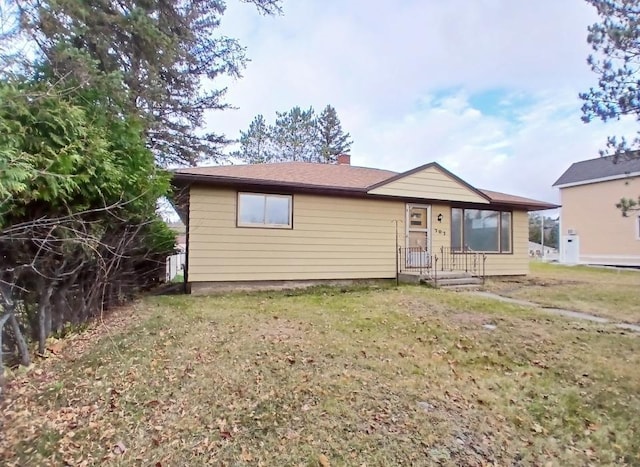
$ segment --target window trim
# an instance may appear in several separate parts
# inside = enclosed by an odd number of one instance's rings
[[[293,229],[293,210],[294,196],[291,194],[256,192],[242,191],[238,191],[236,198],[236,228],[268,229],[291,230]],[[289,200],[288,224],[277,224],[257,223],[244,223],[240,220],[241,204],[241,195],[254,195],[263,196],[265,200],[265,210],[266,208],[266,197],[285,198]],[[266,211],[265,213],[265,219],[266,217]]]
[[[640,242],[640,214],[637,214],[636,219],[635,225],[636,227],[636,240],[639,240]]]
[[[452,206],[450,214],[451,223],[453,223],[453,210],[458,208],[461,212],[461,223],[460,230],[461,249],[455,250],[451,243],[451,252],[455,254],[470,253],[468,252],[482,253],[490,255],[514,255],[514,249],[513,239],[514,233],[514,214],[512,210],[502,209],[494,209],[478,208],[474,207],[470,208]],[[492,211],[500,214],[498,222],[498,251],[488,251],[465,249],[464,223],[466,210]],[[503,213],[510,213],[510,226],[509,239],[510,249],[507,251],[502,251],[502,225]],[[451,225],[450,230],[452,233],[450,240],[450,244],[453,239],[453,225]]]

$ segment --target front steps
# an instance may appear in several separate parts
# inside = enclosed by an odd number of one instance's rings
[[[433,287],[460,290],[479,290],[483,284],[482,278],[473,276],[469,273],[456,271],[439,271],[435,272],[431,271],[426,274],[401,274],[399,279],[403,282],[414,283],[421,283],[429,285]]]

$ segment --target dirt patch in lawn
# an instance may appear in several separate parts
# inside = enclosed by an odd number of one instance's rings
[[[455,322],[467,325],[468,324],[477,326],[481,326],[487,324],[491,324],[495,321],[491,317],[487,315],[466,312],[462,313],[455,313],[451,315],[450,319]]]
[[[288,341],[300,341],[304,339],[305,335],[305,331],[309,331],[307,327],[300,323],[296,323],[285,319],[274,318],[272,321],[268,321],[264,323],[260,323],[260,326],[251,333],[252,337],[272,341],[280,342],[285,340]]]

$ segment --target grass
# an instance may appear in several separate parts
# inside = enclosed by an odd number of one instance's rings
[[[311,291],[229,294],[212,297],[153,297],[118,312],[104,324],[66,340],[66,348],[25,375],[17,375],[9,385],[0,440],[0,461],[6,465],[181,465],[432,465],[533,465],[640,464],[640,341],[637,336],[605,326],[566,320],[521,307],[463,294],[405,285],[399,288],[315,289]]]
[[[529,300],[547,306],[564,308],[593,314],[624,322],[640,324],[640,272],[582,266],[567,266],[537,262],[531,262],[529,276],[507,279],[488,279],[486,286],[489,290],[514,298]]]
[[[184,275],[180,273],[173,277],[170,282],[173,283],[184,283]]]

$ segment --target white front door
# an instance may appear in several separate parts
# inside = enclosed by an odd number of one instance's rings
[[[431,248],[430,221],[431,209],[430,205],[407,204],[406,209],[406,236],[405,245],[407,249],[407,266],[418,267],[416,266],[428,267]]]

